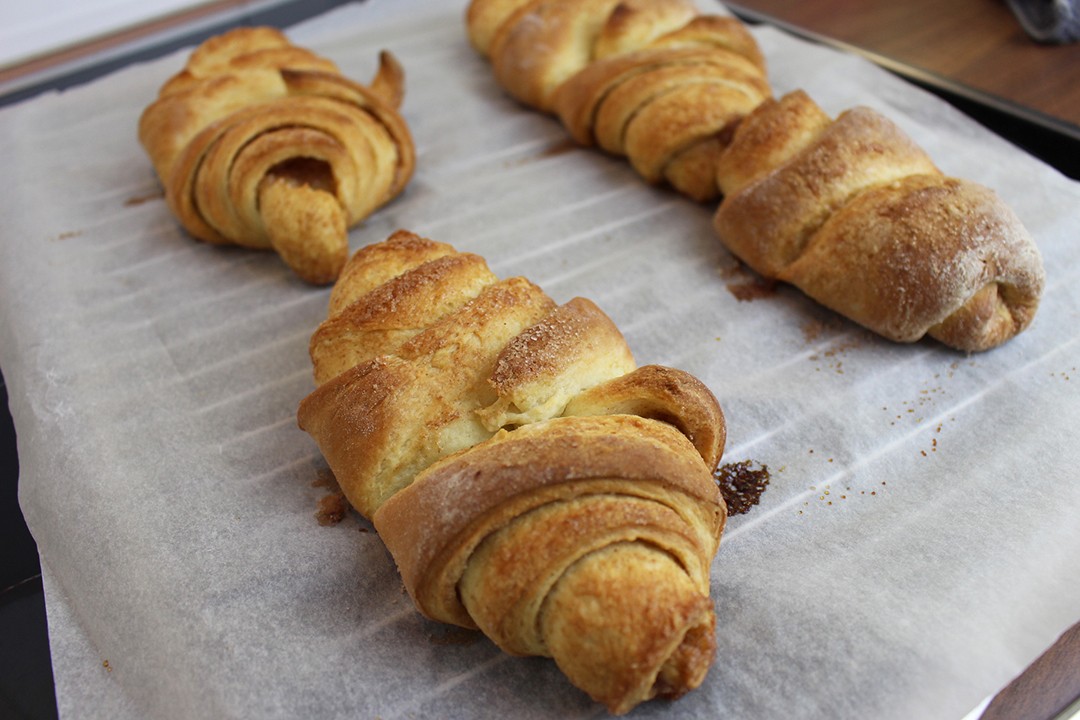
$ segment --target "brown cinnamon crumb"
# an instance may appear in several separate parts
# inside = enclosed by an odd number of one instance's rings
[[[311,487],[319,488],[323,488],[331,490],[338,491],[339,487],[334,474],[329,468],[322,468],[317,473],[315,480],[312,480]]]
[[[751,301],[771,297],[776,294],[777,281],[757,277],[753,277],[736,282],[729,282],[726,286],[729,292],[741,302]]]
[[[727,507],[729,515],[744,514],[758,503],[769,482],[770,477],[768,467],[762,464],[752,467],[755,463],[749,460],[727,464],[718,468],[714,476]]]
[[[331,526],[340,523],[344,518],[347,512],[348,506],[347,502],[343,493],[334,493],[322,497],[318,502],[318,509],[315,516],[321,526]]]
[[[809,344],[812,343],[819,338],[825,329],[825,325],[819,320],[812,320],[803,324],[802,329],[805,342]]]
[[[723,263],[717,267],[716,271],[719,277],[726,280],[745,277],[745,272],[744,267],[739,261],[732,259],[731,261]]]
[[[717,268],[718,275],[726,281],[726,288],[741,302],[769,297],[776,294],[777,281],[765,278],[751,271],[741,261],[735,260],[734,263],[725,263]]]
[[[124,203],[124,207],[136,206],[152,200],[161,199],[165,197],[164,191],[160,189],[158,190],[144,195],[129,197]]]
[[[572,138],[563,138],[553,143],[540,152],[539,158],[555,157],[572,151],[580,147]]]

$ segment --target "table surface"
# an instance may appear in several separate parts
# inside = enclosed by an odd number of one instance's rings
[[[1080,43],[1053,45],[1037,43],[1028,36],[1003,0],[908,0],[901,2],[878,0],[741,0],[730,5],[734,11],[745,10],[848,45],[917,71],[932,74],[948,82],[957,83],[1017,107],[1030,110],[1080,129]]]
[[[1072,149],[1080,139],[1080,44],[1053,46],[1036,43],[1027,36],[1003,0],[952,0],[948,3],[920,0],[898,3],[887,0],[741,0],[730,5],[732,11],[751,22],[769,22],[801,35],[858,52],[942,95],[1010,139],[1077,178],[1078,155],[1061,149]],[[203,5],[195,14],[181,14],[59,52],[0,72],[0,92],[6,100],[21,99],[74,78],[82,82],[131,61],[171,50],[168,43],[157,42],[148,48],[145,39],[172,33],[173,45],[199,39],[197,35],[181,32],[184,25],[249,3],[234,0]],[[991,702],[982,715],[982,720],[1049,720],[1062,717],[1069,705],[1080,702],[1080,627],[1076,625]],[[28,594],[41,587],[34,579],[36,557],[4,557],[4,566],[21,576],[6,573],[0,592],[0,621],[16,613],[23,624]],[[17,476],[13,430],[1,426],[0,448],[9,459],[0,478],[5,516],[18,514],[13,492]],[[32,717],[52,717],[56,708],[47,702],[35,712],[24,704],[17,708]],[[101,60],[103,53],[143,42],[139,50]],[[232,18],[229,22],[272,22],[274,18],[247,14]],[[47,666],[33,682],[52,684]],[[308,3],[306,16],[333,2]],[[24,541],[18,551],[33,555],[32,541]],[[222,29],[212,25],[203,27],[203,35]],[[12,83],[23,81],[18,92],[9,91]]]

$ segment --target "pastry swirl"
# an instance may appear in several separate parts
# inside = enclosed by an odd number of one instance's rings
[[[205,242],[275,250],[302,279],[315,284],[333,283],[348,258],[348,230],[401,192],[413,174],[415,149],[406,123],[397,111],[403,96],[404,71],[389,52],[381,53],[378,73],[368,87],[344,78],[331,61],[291,44],[279,30],[264,28],[241,28],[207,40],[194,51],[183,70],[164,84],[157,99],[142,112],[138,135],[164,187],[168,206],[188,233]]]
[[[467,27],[473,47],[490,60],[496,80],[513,96],[530,107],[557,115],[572,137],[583,146],[597,146],[612,154],[625,157],[648,183],[666,183],[694,200],[707,201],[719,196],[715,176],[718,159],[740,119],[770,95],[763,57],[753,37],[736,18],[700,14],[689,0],[472,0],[467,15]]]

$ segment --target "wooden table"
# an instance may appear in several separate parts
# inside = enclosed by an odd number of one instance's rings
[[[1061,45],[1040,44],[1029,37],[1003,0],[904,0],[740,0],[726,5],[735,13],[749,22],[767,22],[802,36],[858,53],[944,96],[984,124],[1075,178],[1080,178],[1080,43]]]

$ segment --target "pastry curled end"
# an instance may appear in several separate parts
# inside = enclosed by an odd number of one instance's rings
[[[411,177],[415,162],[413,141],[398,110],[404,93],[404,70],[389,52],[381,52],[378,72],[368,87],[344,78],[331,61],[291,44],[279,30],[260,27],[237,29],[209,39],[193,51],[184,69],[164,84],[156,100],[142,112],[138,136],[164,186],[167,204],[188,233],[206,242],[276,250],[288,266],[309,283],[333,283],[348,257],[348,230],[400,193]]]
[[[481,628],[498,646],[513,654],[551,656],[572,682],[617,714],[655,696],[676,697],[700,684],[713,658],[715,620],[708,594],[708,570],[727,516],[708,468],[686,437],[665,423],[627,415],[558,418],[507,432],[435,464],[385,504],[375,515],[375,525],[400,566],[405,585],[421,611],[433,619]],[[469,513],[438,511],[464,502],[471,506]]]
[[[859,106],[831,120],[805,93],[797,92],[763,104],[744,120],[719,166],[718,179],[725,196],[713,220],[718,235],[727,248],[761,275],[791,283],[822,304],[892,341],[913,343],[928,335],[951,347],[970,352],[989,350],[1018,334],[1032,323],[1046,279],[1038,247],[1012,210],[991,190],[972,182],[943,175],[920,148],[892,122],[873,110]]]
[[[350,259],[332,291],[326,319],[313,334],[310,347],[317,388],[299,404],[298,422],[316,441],[351,505],[375,522],[418,609],[429,618],[481,630],[507,653],[552,657],[570,681],[619,714],[652,697],[676,697],[701,683],[713,659],[715,619],[709,593],[709,571],[728,512],[712,475],[722,454],[726,430],[723,413],[708,387],[685,371],[653,365],[638,367],[615,323],[592,302],[579,297],[559,306],[526,278],[497,279],[481,258],[401,230],[386,241],[360,249]]]
[[[721,153],[742,117],[771,95],[763,57],[752,35],[736,18],[700,14],[688,0],[472,0],[465,20],[473,47],[490,60],[497,82],[522,104],[557,115],[576,142],[627,158],[636,171],[649,183],[666,183],[690,198],[701,201],[717,198],[716,167]]]

